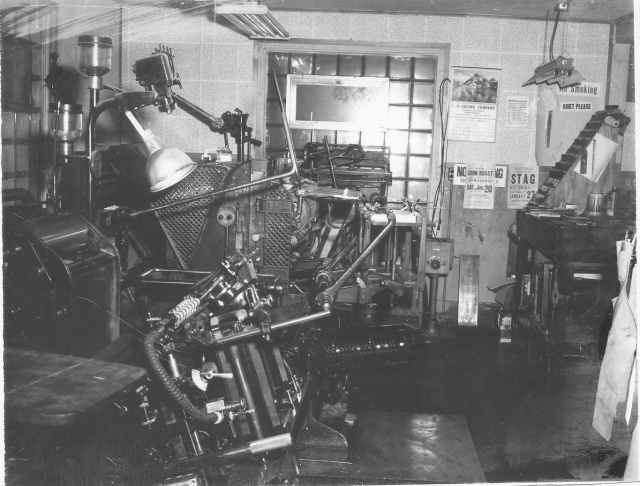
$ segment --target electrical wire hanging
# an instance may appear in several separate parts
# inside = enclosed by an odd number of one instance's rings
[[[550,41],[549,48],[549,54],[550,62],[554,60],[555,59],[553,53],[554,42],[561,12],[559,11],[558,10],[556,17]]]
[[[439,217],[438,230],[442,220],[442,205],[444,193],[443,186],[445,162],[446,160],[446,148],[448,143],[446,138],[449,116],[448,109],[445,117],[444,112],[444,83],[452,81],[448,78],[444,78],[439,85],[438,102],[441,130],[442,134],[440,148],[440,158],[441,164],[440,175],[434,198],[434,208],[432,212],[432,220],[436,219],[435,218],[436,211],[439,210]],[[440,199],[440,204],[438,204],[438,199]]]

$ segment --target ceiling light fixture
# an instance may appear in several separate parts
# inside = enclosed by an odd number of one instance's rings
[[[525,82],[522,86],[545,83],[550,85],[557,84],[562,88],[577,84],[583,80],[583,76],[579,72],[573,65],[573,58],[568,55],[555,57],[553,53],[554,42],[559,21],[560,13],[568,11],[570,0],[557,2],[554,9],[557,13],[553,28],[549,46],[549,57],[550,61],[536,68],[533,76]]]
[[[264,40],[290,40],[290,35],[271,14],[265,5],[261,5],[255,2],[244,2],[246,3],[232,4],[216,5],[215,9],[217,15],[221,15],[229,20],[251,39]]]

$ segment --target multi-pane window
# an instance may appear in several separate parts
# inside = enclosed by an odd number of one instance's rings
[[[1,25],[2,36],[2,155],[3,189],[23,188],[31,191],[34,196],[41,196],[44,188],[40,162],[45,156],[46,105],[47,95],[43,81],[46,73],[49,49],[43,40],[52,22],[52,13],[51,9],[22,8],[20,9],[8,9]]]
[[[273,67],[283,98],[286,94],[286,74],[386,77],[390,82],[388,125],[386,132],[366,131],[292,129],[292,138],[296,150],[299,154],[307,142],[322,141],[326,135],[331,143],[344,144],[354,143],[361,144],[366,150],[386,146],[390,151],[390,162],[394,180],[388,194],[391,199],[406,197],[426,201],[434,136],[434,105],[436,97],[437,56],[398,56],[375,54],[364,54],[360,55],[323,53],[279,52],[268,52],[268,68],[270,73]],[[270,157],[280,157],[286,150],[286,141],[275,85],[270,81],[267,88],[265,139],[265,156]]]

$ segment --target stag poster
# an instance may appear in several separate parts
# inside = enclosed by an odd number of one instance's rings
[[[473,142],[495,142],[495,133],[497,117],[497,104],[500,73],[500,69],[453,67],[452,86],[452,94],[449,115],[449,126],[446,137],[450,140]]]

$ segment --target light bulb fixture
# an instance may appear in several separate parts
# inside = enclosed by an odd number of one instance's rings
[[[533,76],[525,82],[522,86],[545,83],[550,85],[557,84],[563,88],[576,84],[582,81],[583,77],[573,65],[573,59],[569,57],[558,56],[552,61],[536,68]]]
[[[269,12],[267,7],[254,2],[244,2],[246,3],[217,5],[216,8],[216,14],[225,17],[241,30],[247,36],[252,39],[265,40],[290,40],[290,35],[277,21]]]
[[[198,165],[187,155],[179,149],[166,147],[158,137],[153,134],[151,130],[145,130],[140,124],[134,114],[130,111],[125,111],[125,114],[144,141],[148,156],[145,172],[147,181],[152,193],[159,192],[173,186],[181,181],[189,175]]]

